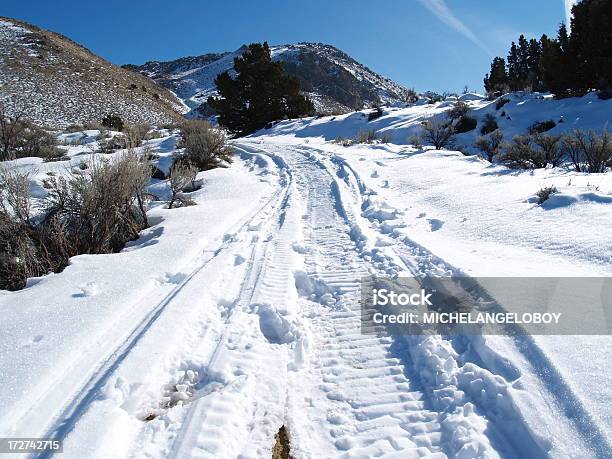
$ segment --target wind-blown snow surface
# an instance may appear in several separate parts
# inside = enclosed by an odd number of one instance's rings
[[[64,272],[34,280],[24,291],[0,294],[0,387],[0,436],[54,436],[65,439],[63,458],[181,457],[240,458],[270,457],[275,434],[283,423],[288,428],[292,455],[297,458],[340,457],[479,458],[610,457],[612,381],[608,357],[612,346],[610,337],[469,337],[361,335],[358,286],[364,275],[611,275],[609,225],[612,215],[610,174],[582,175],[560,169],[515,173],[453,151],[420,151],[398,144],[342,146],[326,139],[351,135],[371,125],[390,130],[392,124],[408,133],[420,118],[443,108],[423,106],[396,111],[386,109],[384,117],[368,124],[361,114],[286,122],[235,143],[238,157],[231,168],[204,172],[205,187],[193,195],[197,206],[168,210],[159,206],[150,211],[152,227],[120,254],[75,257]],[[15,162],[19,168],[38,168],[32,185],[39,196],[45,191],[39,184],[49,170],[60,174],[64,165],[25,158]],[[161,155],[160,167],[166,167],[177,140],[170,134],[149,142]],[[553,183],[561,192],[546,208],[529,201],[541,185]],[[86,147],[70,147],[71,163],[77,166]],[[151,186],[162,196],[166,185],[158,180]]]

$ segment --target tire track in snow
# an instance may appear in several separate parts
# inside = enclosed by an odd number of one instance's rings
[[[238,235],[249,231],[254,221],[259,218],[267,209],[275,207],[279,198],[286,193],[284,187],[274,193],[254,212],[239,222],[228,232],[230,236],[225,238],[220,245],[213,250],[205,249],[203,253],[197,257],[194,269],[164,296],[129,333],[120,340],[120,344],[100,362],[87,381],[67,402],[62,412],[58,414],[42,436],[49,438],[64,439],[74,428],[77,423],[86,412],[91,403],[95,400],[121,364],[151,328],[157,323],[164,311],[181,293],[191,281],[222,253],[228,251],[238,239]],[[51,451],[35,456],[41,458],[52,457]]]
[[[291,174],[279,158],[272,158],[283,174],[283,195],[279,195],[273,211],[260,216],[260,220],[256,225],[258,237],[254,241],[246,272],[238,297],[231,308],[222,334],[204,367],[206,374],[216,375],[197,387],[183,419],[174,426],[178,433],[170,446],[168,457],[180,458],[199,457],[261,457],[271,454],[274,436],[285,420],[287,367],[300,359],[299,347],[302,337],[299,329],[291,320],[291,311],[285,307],[288,301],[288,291],[292,281],[291,268],[291,241],[292,233],[289,201],[292,187]],[[210,391],[206,387],[223,380],[222,389]]]
[[[343,207],[333,177],[321,165],[299,152],[284,150],[283,156],[290,164],[307,204],[308,232],[305,260],[305,275],[296,276],[298,287],[309,300],[302,300],[303,307],[310,309],[307,314],[318,345],[313,352],[311,368],[299,380],[301,386],[307,380],[307,387],[293,387],[290,426],[293,452],[306,457],[369,457],[381,454],[393,454],[403,457],[445,457],[440,442],[441,435],[437,412],[431,410],[420,389],[411,378],[410,363],[396,354],[393,340],[384,336],[363,336],[360,331],[359,292],[361,278],[368,275],[373,268],[360,254],[359,235],[352,231],[350,210]],[[302,398],[311,399],[314,406],[304,406]]]
[[[505,438],[519,457],[547,457],[552,447],[552,442],[527,424],[520,410],[508,395],[509,389],[521,375],[518,369],[488,346],[482,336],[472,336],[463,338],[475,351],[479,358],[478,362],[462,359],[461,363],[467,371],[461,373],[457,386],[467,394],[475,404],[493,423],[490,434],[492,438]],[[549,359],[537,345],[531,336],[517,336],[512,338],[515,345],[529,363],[545,387],[555,389],[550,392],[566,417],[575,427],[597,457],[607,457],[612,447],[612,443],[601,431]],[[413,277],[428,276],[466,276],[461,270],[449,264],[409,238],[405,237],[392,247]],[[360,196],[362,209],[372,205],[368,198],[377,194],[370,190],[352,166],[339,155],[332,154],[328,163],[336,166],[338,176],[342,177],[355,196]],[[456,361],[458,356],[454,349],[456,338],[438,337],[439,343],[448,348],[448,354]],[[480,393],[482,386],[495,387],[492,391],[506,401],[494,403],[492,408],[490,400],[491,393],[484,397]],[[413,337],[406,337],[411,351],[433,338]],[[451,365],[453,372],[457,373],[458,369],[457,365]],[[389,229],[383,225],[376,230],[383,228],[387,234]],[[449,342],[452,346],[446,346],[445,342]],[[394,214],[394,209],[387,210]]]

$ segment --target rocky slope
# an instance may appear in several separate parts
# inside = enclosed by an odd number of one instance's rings
[[[300,80],[304,92],[310,96],[319,112],[323,113],[346,112],[379,104],[392,104],[405,101],[411,95],[408,90],[389,79],[381,76],[359,63],[342,51],[332,46],[318,43],[302,43],[293,45],[271,46],[272,58],[281,62],[287,72],[293,74]],[[127,68],[141,72],[173,91],[180,97],[195,111],[206,114],[208,110],[205,103],[208,96],[216,94],[214,79],[220,72],[231,71],[234,58],[241,55],[246,48],[242,47],[238,51],[181,58],[167,62],[152,61],[140,66],[128,65]]]
[[[177,121],[185,107],[172,93],[145,76],[114,65],[97,56],[64,36],[13,19],[0,17],[0,101],[4,103],[9,111],[23,111],[26,117],[39,124],[51,127],[64,127],[71,124],[98,121],[108,113],[118,114],[130,122],[145,122],[159,124]]]

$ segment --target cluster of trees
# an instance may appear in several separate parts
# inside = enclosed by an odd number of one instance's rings
[[[311,101],[300,93],[300,83],[296,78],[285,73],[281,64],[272,60],[269,45],[265,41],[263,45],[258,43],[249,45],[247,50],[241,57],[234,59],[234,68],[236,75],[233,79],[228,72],[221,73],[214,81],[221,97],[210,97],[207,102],[218,114],[219,123],[236,135],[246,135],[267,126],[270,122],[287,118],[296,118],[301,116],[314,114],[314,107]]]
[[[484,79],[485,88],[489,94],[496,96],[508,91],[549,91],[559,96],[564,96],[581,93],[592,89],[609,90],[612,86],[612,4],[612,0],[583,0],[572,7],[571,35],[565,24],[560,25],[556,39],[543,35],[539,40],[533,39],[528,40],[521,34],[517,43],[512,42],[507,58],[495,57],[492,62],[490,71]]]

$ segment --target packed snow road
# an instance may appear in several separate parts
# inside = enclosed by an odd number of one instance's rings
[[[265,185],[250,183],[239,199],[249,201],[247,206],[233,198],[226,203],[241,209],[232,219],[218,217],[224,232],[201,242],[194,250],[197,255],[148,295],[144,289],[130,314],[103,335],[105,346],[89,348],[57,374],[55,387],[28,382],[26,386],[37,390],[35,398],[15,397],[10,416],[2,415],[0,432],[23,436],[52,436],[65,440],[63,457],[136,458],[249,458],[270,457],[278,428],[287,426],[293,458],[349,457],[510,458],[569,457],[607,457],[611,441],[531,339],[517,338],[367,335],[361,334],[359,300],[361,279],[366,275],[452,275],[457,269],[417,244],[394,238],[386,228],[374,223],[374,215],[395,210],[378,204],[356,169],[335,154],[310,145],[263,141],[256,138],[235,143],[241,157],[236,174],[250,173]],[[190,208],[184,208],[182,226],[191,229]]]

